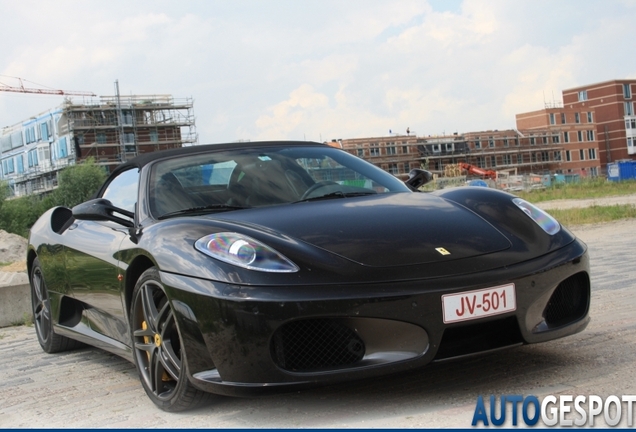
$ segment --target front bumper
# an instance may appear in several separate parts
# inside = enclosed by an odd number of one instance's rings
[[[586,246],[577,239],[564,248],[536,259],[493,271],[441,278],[378,284],[301,286],[244,286],[213,282],[164,272],[161,276],[173,305],[184,345],[189,377],[195,386],[214,393],[240,396],[270,390],[365,378],[417,368],[431,362],[475,354],[517,345],[547,341],[582,331],[587,326],[590,296],[589,261]],[[441,295],[450,294],[506,284],[515,283],[517,306],[515,311],[460,323],[443,324]]]

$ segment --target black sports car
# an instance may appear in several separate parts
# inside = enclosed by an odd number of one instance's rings
[[[530,343],[542,342],[577,333],[587,326],[590,297],[589,261],[586,246],[544,211],[513,195],[482,187],[465,187],[422,193],[416,189],[432,177],[427,171],[414,170],[406,183],[343,150],[314,142],[266,142],[197,146],[145,154],[123,164],[112,173],[94,199],[70,209],[53,207],[32,226],[27,260],[31,282],[35,330],[45,352],[61,351],[85,342],[136,362],[145,392],[162,409],[174,411],[194,407],[210,393],[238,395],[376,376],[421,367],[428,363]]]

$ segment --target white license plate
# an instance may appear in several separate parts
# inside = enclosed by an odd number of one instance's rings
[[[469,320],[511,312],[516,310],[516,296],[514,283],[500,286],[454,294],[442,295],[443,319],[444,323],[451,323]]]

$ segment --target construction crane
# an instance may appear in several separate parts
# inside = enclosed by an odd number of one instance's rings
[[[91,92],[81,91],[73,91],[50,89],[46,89],[30,88],[24,87],[22,79],[17,77],[8,77],[13,78],[19,80],[19,86],[10,86],[0,82],[0,91],[14,92],[21,93],[31,93],[47,95],[77,96],[95,96],[97,95]]]

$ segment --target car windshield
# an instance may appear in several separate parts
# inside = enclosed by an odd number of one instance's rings
[[[149,203],[151,212],[156,219],[180,215],[232,210],[318,200],[347,198],[364,195],[394,192],[410,192],[404,183],[382,170],[344,151],[327,146],[287,146],[216,151],[194,154],[158,161],[152,167],[149,188]]]

